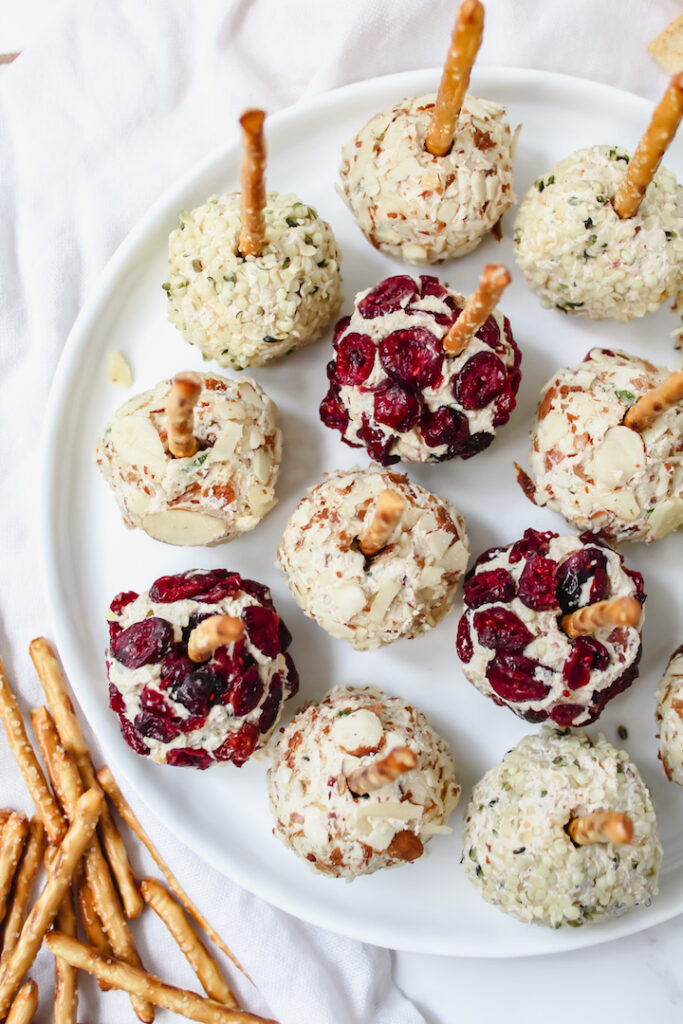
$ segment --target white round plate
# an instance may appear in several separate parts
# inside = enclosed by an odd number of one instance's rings
[[[364,451],[352,451],[319,422],[317,408],[325,390],[331,331],[314,346],[253,374],[278,404],[286,440],[277,507],[257,529],[229,545],[211,549],[169,547],[123,527],[111,494],[93,464],[96,437],[126,395],[109,384],[106,367],[108,351],[121,349],[134,367],[136,393],[182,369],[206,366],[166,320],[167,233],[176,225],[179,211],[202,203],[210,194],[237,188],[238,150],[236,137],[161,199],[120,247],[71,333],[56,376],[47,418],[42,531],[47,589],[57,643],[77,697],[115,769],[198,855],[259,896],[303,919],[382,946],[434,953],[495,957],[545,953],[589,945],[644,928],[683,910],[683,793],[665,779],[656,755],[653,690],[671,651],[682,640],[683,598],[680,575],[669,571],[681,553],[681,535],[626,549],[628,564],[643,571],[649,595],[640,680],[609,706],[598,727],[614,742],[620,723],[628,727],[627,747],[654,791],[665,854],[660,894],[652,906],[605,925],[555,931],[521,925],[485,903],[468,882],[459,863],[462,816],[473,784],[533,727],[483,698],[464,678],[453,646],[461,602],[438,628],[418,640],[401,641],[380,652],[356,653],[344,642],[332,639],[297,609],[274,563],[280,533],[302,494],[328,471],[368,463]],[[193,568],[225,566],[266,583],[294,636],[292,652],[302,677],[301,692],[286,710],[285,720],[306,700],[320,697],[334,684],[371,682],[418,704],[452,745],[464,796],[452,817],[453,835],[435,838],[421,862],[357,879],[353,884],[315,875],[274,837],[265,786],[266,761],[254,759],[240,770],[228,765],[203,772],[157,765],[134,754],[126,745],[108,705],[103,653],[107,640],[105,611],[118,590],[145,590],[157,576]],[[514,541],[529,526],[569,531],[559,516],[533,508],[516,486],[513,460],[526,464],[528,432],[540,387],[559,366],[577,364],[593,344],[617,346],[662,364],[673,364],[672,317],[666,310],[630,325],[593,324],[540,308],[513,264],[510,243],[514,210],[505,217],[503,243],[489,237],[470,257],[429,271],[468,294],[485,262],[502,259],[512,268],[513,282],[502,302],[524,355],[518,409],[488,451],[469,461],[405,467],[419,483],[450,498],[466,517],[473,557],[489,546]],[[379,254],[366,242],[335,190],[340,147],[375,111],[404,97],[435,90],[438,70],[407,73],[351,85],[268,119],[269,187],[298,194],[332,224],[342,249],[346,312],[355,293],[392,274],[412,270]],[[560,158],[579,147],[601,142],[633,147],[649,119],[652,105],[638,97],[574,78],[531,71],[483,69],[473,77],[474,93],[505,103],[512,126],[522,123],[515,170],[517,197]],[[679,141],[666,159],[681,178],[683,146]]]

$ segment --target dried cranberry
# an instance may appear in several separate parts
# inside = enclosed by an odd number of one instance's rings
[[[110,608],[111,612],[119,616],[123,608],[124,608],[138,598],[139,594],[133,591],[129,591],[125,592],[121,592],[115,596],[111,603]]]
[[[470,435],[464,442],[462,442],[454,448],[454,454],[458,454],[462,459],[466,460],[473,457],[489,447],[494,438],[494,434],[484,431],[480,431]]]
[[[257,706],[263,694],[264,686],[259,674],[257,667],[253,664],[233,687],[230,696],[230,702],[236,717],[244,717]]]
[[[582,606],[602,600],[609,596],[610,590],[606,555],[597,547],[592,546],[582,548],[570,555],[560,563],[557,572],[557,597],[561,608],[564,613],[572,612]],[[592,580],[587,600],[582,600],[582,591],[588,580]]]
[[[467,615],[465,613],[461,618],[458,625],[456,643],[456,649],[459,657],[464,663],[468,663],[471,659],[473,655],[473,648]]]
[[[487,549],[479,556],[468,570],[465,576],[466,581],[470,579],[473,576],[480,565],[485,564],[507,551],[507,547],[492,547]]]
[[[631,686],[639,673],[638,665],[642,655],[642,643],[632,665],[621,674],[609,687],[597,694],[592,695],[596,702],[597,708],[596,715],[590,720],[593,721],[597,718],[608,702]]]
[[[213,752],[216,760],[231,761],[239,768],[250,757],[256,746],[260,735],[258,727],[250,723],[244,723],[239,730],[228,735],[222,745]]]
[[[360,314],[364,319],[372,319],[398,310],[405,307],[412,299],[418,295],[418,288],[414,279],[406,275],[396,275],[383,280],[360,301],[357,307]]]
[[[493,606],[475,612],[473,618],[473,624],[481,644],[485,647],[507,652],[521,652],[535,637],[517,616],[509,609],[499,606]]]
[[[508,318],[504,316],[504,329],[505,339],[513,351],[514,361],[514,366],[518,368],[521,364],[522,358],[522,353],[514,339],[511,328],[510,322]]]
[[[488,352],[478,352],[467,360],[453,381],[453,395],[465,410],[476,410],[483,409],[505,390],[507,383],[506,368],[497,356]]]
[[[420,426],[420,430],[426,444],[430,447],[437,447],[443,444],[456,447],[466,441],[469,435],[469,427],[467,417],[460,411],[446,406],[442,406],[433,412],[424,412]]]
[[[278,634],[280,649],[283,652],[287,650],[291,645],[292,641],[292,635],[288,628],[282,619],[280,617],[278,628]]]
[[[329,381],[330,381],[339,387],[339,380],[337,374],[337,368],[336,361],[333,359],[326,364],[326,374]]]
[[[508,571],[502,568],[488,570],[484,570],[469,577],[464,585],[464,598],[469,607],[476,608],[486,603],[501,602],[510,602],[516,594],[516,585],[514,579]],[[498,554],[500,549],[490,549]]]
[[[115,713],[120,714],[125,711],[125,702],[121,693],[113,682],[109,682],[109,706]]]
[[[413,394],[393,381],[386,381],[375,390],[374,399],[374,416],[377,421],[402,432],[412,429],[419,422],[421,411],[421,401]]]
[[[172,710],[162,694],[156,689],[149,686],[145,686],[140,696],[140,703],[144,709],[158,715],[169,718],[172,717]]]
[[[268,657],[274,658],[280,653],[279,628],[279,618],[273,610],[256,605],[252,605],[245,608],[242,614],[242,618],[247,630],[251,643]]]
[[[339,397],[338,389],[333,383],[319,406],[319,415],[321,420],[324,425],[332,429],[336,429],[344,434],[349,422],[349,416],[347,411]]]
[[[500,426],[507,423],[516,406],[516,399],[515,395],[517,388],[513,387],[511,381],[508,379],[502,392],[495,400],[494,407],[493,426]],[[516,381],[518,388],[519,381]]]
[[[508,653],[499,651],[488,664],[486,674],[488,680],[492,688],[503,700],[513,702],[522,701],[541,700],[549,693],[549,687],[535,677],[535,670],[540,667],[538,662],[517,653]]]
[[[526,557],[532,553],[547,553],[550,541],[559,535],[551,531],[543,532],[537,531],[532,528],[528,528],[524,533],[523,538],[513,544],[510,548],[509,559],[511,563],[517,563],[522,557]]]
[[[129,720],[120,714],[120,725],[123,738],[133,751],[143,756],[149,755],[150,749],[144,742],[143,738],[137,731]]]
[[[370,374],[374,366],[376,349],[373,340],[367,335],[352,332],[346,335],[339,341],[336,366],[339,382],[343,385],[357,385],[363,383]]]
[[[547,712],[543,710],[523,709],[519,710],[515,709],[516,713],[525,720],[532,723],[539,723],[547,720],[548,716]]]
[[[208,571],[192,570],[185,573],[158,578],[152,585],[149,594],[151,600],[158,603],[168,603],[181,600],[192,599],[215,603],[238,592],[241,585],[240,575],[222,569]]]
[[[573,724],[574,720],[586,711],[585,707],[581,705],[571,704],[559,704],[550,711],[550,719],[557,725],[564,728],[570,727]]]
[[[226,681],[224,675],[215,667],[209,664],[203,664],[196,667],[176,684],[169,688],[169,693],[176,702],[182,704],[192,715],[206,716],[212,706],[216,703],[226,690]]]
[[[358,437],[363,441],[368,452],[373,459],[383,466],[387,466],[400,461],[399,456],[389,454],[396,439],[395,435],[387,435],[379,428],[374,425],[365,412],[362,417],[361,425],[358,429]]]
[[[285,653],[284,658],[285,658],[287,674],[286,683],[286,691],[288,697],[294,696],[298,691],[300,682],[299,675],[292,658],[289,653]]]
[[[440,376],[444,357],[444,350],[441,341],[430,331],[422,327],[394,330],[381,341],[379,348],[380,362],[388,375],[393,379],[412,388],[423,389],[434,385]]]
[[[282,678],[279,672],[273,678],[271,683],[269,692],[261,707],[258,722],[258,728],[262,734],[269,732],[277,718],[278,712],[282,704],[283,694]]]
[[[333,345],[336,350],[340,338],[351,322],[351,316],[343,316],[336,324],[333,333]]]
[[[193,669],[194,665],[186,655],[184,646],[180,644],[175,644],[164,657],[161,663],[160,675],[162,688],[177,685]]]
[[[431,309],[420,309],[419,312],[430,316],[441,326],[450,326],[455,320],[461,311],[451,294],[440,283],[435,276],[424,275],[420,276],[421,297],[433,297],[439,300],[447,307],[448,311],[441,312]],[[415,308],[417,300],[405,309],[409,314],[419,311]]]
[[[476,332],[476,336],[483,341],[496,352],[506,355],[508,347],[501,339],[500,332],[496,318],[491,314],[480,329]]]
[[[636,597],[643,605],[646,598],[646,596],[644,589],[644,582],[642,574],[636,570],[632,570],[625,566],[622,560],[622,569],[634,582],[636,589]]]
[[[111,651],[114,658],[129,669],[136,669],[148,664],[160,662],[175,638],[173,627],[167,620],[157,617],[150,617],[134,623],[115,637],[112,642]]]
[[[134,721],[134,727],[140,734],[148,738],[156,740],[163,743],[169,743],[181,733],[181,729],[168,718],[143,709],[136,717]]]
[[[270,590],[265,585],[253,580],[244,578],[241,582],[241,587],[244,592],[256,598],[261,604],[270,607],[274,606]]]
[[[212,757],[205,751],[192,748],[174,748],[169,751],[167,755],[167,764],[179,767],[192,767],[201,770],[205,770],[209,768],[212,763]]]
[[[564,665],[563,672],[563,680],[569,688],[573,690],[583,687],[589,682],[592,670],[604,670],[610,664],[610,657],[606,648],[593,637],[578,637],[572,643],[572,650]]]
[[[518,585],[518,595],[520,599],[527,607],[539,611],[554,609],[558,607],[558,603],[555,590],[555,576],[557,568],[557,562],[541,555],[531,554],[525,564]]]

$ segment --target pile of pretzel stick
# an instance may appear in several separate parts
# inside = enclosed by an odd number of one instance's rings
[[[0,659],[0,720],[37,812],[30,820],[21,812],[0,809],[0,1020],[8,1024],[29,1024],[39,1003],[38,986],[26,976],[43,944],[55,957],[54,1024],[77,1024],[79,970],[95,975],[101,990],[116,989],[128,991],[134,1013],[142,1023],[154,1021],[156,1006],[207,1024],[274,1024],[240,1009],[215,960],[188,918],[243,972],[243,967],[183,890],[138,821],[107,767],[97,772],[75,713],[56,654],[43,637],[30,644],[30,655],[44,689],[46,705],[31,711],[31,723],[46,771],[40,765]],[[166,925],[197,976],[205,996],[167,984],[143,968],[128,922],[140,915],[147,904]],[[155,878],[136,879],[110,803],[145,847],[165,877],[168,888]],[[47,881],[31,907],[32,891],[42,862]],[[87,942],[78,940],[78,920]]]

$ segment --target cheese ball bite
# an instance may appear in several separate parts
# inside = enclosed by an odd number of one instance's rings
[[[577,368],[562,369],[545,385],[532,433],[531,466],[534,482],[521,474],[520,482],[533,502],[556,511],[578,527],[598,532],[616,541],[653,541],[683,526],[683,406],[680,402],[666,407],[662,402],[655,418],[641,430],[628,425],[638,402],[681,375],[669,375],[666,369],[625,353],[595,348]]]
[[[288,650],[292,637],[275,610],[267,587],[223,569],[190,571],[157,579],[146,593],[124,592],[114,597],[108,615],[110,642],[106,655],[111,709],[118,715],[123,738],[134,751],[159,763],[204,769],[219,761],[241,766],[254,751],[265,744],[276,725],[285,700],[298,692],[298,675]]]
[[[128,400],[116,413],[97,442],[96,463],[113,492],[127,528],[140,528],[157,540],[176,545],[212,545],[228,541],[255,527],[276,504],[275,489],[282,451],[282,435],[277,423],[277,407],[254,380],[230,380],[209,374],[182,374]],[[193,387],[194,403],[187,408],[190,444],[186,456],[175,456],[170,447],[173,435],[169,409],[179,380]]]
[[[515,407],[520,380],[521,354],[513,338],[509,321],[498,309],[490,308],[481,323],[472,323],[463,346],[451,354],[446,343],[472,302],[480,298],[488,267],[476,292],[468,299],[429,276],[414,277],[405,275],[391,277],[355,296],[353,313],[336,324],[334,339],[335,356],[327,368],[330,387],[320,406],[320,418],[327,427],[339,430],[343,441],[352,447],[365,447],[371,458],[385,466],[401,461],[411,462],[442,461],[457,457],[468,459],[490,446],[497,428],[506,423]]]
[[[343,148],[340,175],[344,197],[361,230],[373,246],[385,254],[415,264],[431,264],[460,257],[474,250],[516,200],[512,187],[514,138],[501,105],[466,94],[450,148],[444,156],[435,156],[426,148],[426,139],[435,108],[436,94],[430,94],[406,99],[376,114]]]
[[[668,779],[683,786],[683,644],[672,655],[657,690],[657,700],[656,719],[659,732],[659,756]]]
[[[596,720],[608,702],[631,685],[637,676],[641,652],[642,605],[645,599],[641,575],[625,567],[623,557],[589,532],[576,537],[527,529],[522,539],[506,547],[492,548],[482,554],[464,579],[464,612],[458,626],[456,647],[466,678],[483,694],[531,723],[549,720],[560,726],[583,726]],[[600,608],[602,603],[628,609],[629,625],[621,618],[578,634],[570,628],[569,618],[584,618],[587,608]]]
[[[460,791],[450,750],[421,712],[398,697],[390,697],[373,687],[336,687],[320,703],[307,705],[279,734],[267,780],[276,835],[316,872],[348,879],[418,859],[425,853],[425,845],[435,834],[451,832],[446,822],[458,801]]]
[[[240,191],[212,197],[203,206],[181,213],[179,227],[169,235],[169,278],[163,285],[168,297],[168,317],[189,344],[195,345],[206,359],[214,359],[221,366],[239,370],[249,366],[259,366],[309,344],[316,339],[341,306],[341,254],[330,226],[313,209],[293,195],[265,190],[265,144],[263,138],[263,112],[252,110],[242,116],[243,148]]]
[[[544,727],[538,734],[526,736],[475,786],[468,806],[463,837],[463,859],[466,875],[485,900],[517,919],[554,928],[600,922],[651,902],[658,890],[658,873],[662,855],[651,796],[635,765],[624,751],[617,751],[601,735],[595,743],[584,733],[568,733]]]
[[[341,180],[346,200],[362,231],[376,248],[388,255],[416,263],[432,263],[459,257],[473,250],[515,200],[512,190],[513,140],[502,107],[466,94],[471,72],[482,39],[485,11],[479,0],[467,0],[459,7],[437,94],[407,99],[373,117],[342,150]]]
[[[367,470],[331,473],[302,499],[286,526],[278,553],[278,563],[299,607],[332,636],[347,640],[356,650],[371,650],[403,638],[413,638],[436,626],[451,609],[457,585],[468,561],[468,543],[463,518],[448,501],[411,482],[406,476],[372,466]]]

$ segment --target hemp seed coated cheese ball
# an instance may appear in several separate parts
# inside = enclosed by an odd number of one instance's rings
[[[636,540],[653,541],[683,526],[683,405],[678,397],[683,377],[624,352],[593,348],[579,367],[560,370],[545,386],[532,433],[531,468],[535,483],[521,474],[520,482],[535,503],[556,511],[580,528],[599,532],[617,541]],[[641,404],[653,399],[653,417],[630,426]],[[661,398],[661,388],[670,391],[669,397]]]
[[[659,730],[659,755],[668,778],[683,787],[683,644],[672,655],[657,690],[657,702],[656,719]]]
[[[516,199],[512,187],[513,139],[503,106],[466,94],[450,150],[443,156],[433,156],[424,144],[435,107],[435,94],[404,100],[378,113],[343,147],[340,173],[344,197],[361,230],[372,244],[383,253],[412,263],[430,264],[460,257],[474,250]]]
[[[380,869],[412,861],[422,856],[427,842],[436,834],[451,832],[446,823],[461,794],[449,748],[420,711],[399,698],[388,696],[375,688],[336,687],[319,703],[306,706],[279,734],[267,780],[275,824],[274,833],[315,871],[349,880]]]
[[[554,927],[595,923],[650,903],[658,891],[657,878],[662,854],[651,795],[627,753],[614,749],[601,735],[596,743],[583,733],[565,733],[545,727],[537,734],[527,736],[474,787],[467,811],[463,840],[463,859],[466,875],[485,900],[518,920]]]
[[[277,559],[298,606],[332,636],[348,640],[356,650],[371,650],[403,638],[413,638],[436,626],[452,607],[457,583],[468,562],[468,542],[463,519],[450,503],[413,483],[405,476],[374,468],[332,473],[303,498],[286,526]]]
[[[494,306],[510,276],[499,264],[486,266],[478,288],[468,299],[429,276],[414,277],[405,275],[390,277],[355,297],[353,313],[336,324],[334,339],[335,357],[327,366],[329,389],[320,406],[320,418],[327,427],[339,430],[343,441],[352,447],[365,447],[371,458],[380,463],[443,461],[455,457],[470,458],[489,447],[499,426],[505,425],[514,409],[521,376],[521,354],[513,338],[509,320]],[[448,343],[454,331],[463,333],[453,346]],[[479,314],[472,319],[467,312],[475,306]]]
[[[631,685],[637,676],[642,647],[640,632],[644,594],[642,576],[626,568],[623,557],[589,532],[575,537],[527,529],[522,539],[506,547],[489,549],[481,555],[465,578],[464,591],[465,611],[458,626],[456,647],[466,678],[483,694],[528,721],[539,722],[549,719],[559,726],[582,726],[596,720],[608,702]],[[609,614],[597,623],[586,622],[586,612],[606,609],[619,612],[610,622]],[[578,618],[578,631],[572,627]]]
[[[190,571],[157,579],[145,594],[128,591],[116,596],[108,613],[110,645],[106,655],[111,709],[118,715],[124,739],[135,752],[159,763],[204,769],[216,762],[230,762],[240,767],[256,749],[264,745],[278,722],[284,701],[298,692],[298,675],[288,651],[292,637],[273,606],[268,588],[224,569]]]
[[[249,109],[240,120],[242,135],[241,191],[213,198],[193,211],[181,213],[179,227],[169,235],[169,277],[164,286],[168,296],[168,317],[189,343],[197,346],[205,357],[237,370],[260,365],[314,341],[341,306],[340,252],[330,226],[315,211],[292,194],[265,193],[265,169],[264,112]]]
[[[159,541],[183,545],[211,545],[230,540],[255,527],[276,503],[275,490],[282,450],[282,435],[277,423],[277,408],[257,383],[248,379],[230,380],[210,374],[187,374],[157,384],[154,388],[130,399],[118,410],[100,438],[96,450],[96,464],[111,487],[127,528],[140,528]],[[186,403],[180,411],[180,427],[185,429],[187,446],[172,451],[178,401]],[[191,392],[185,397],[181,384]]]

